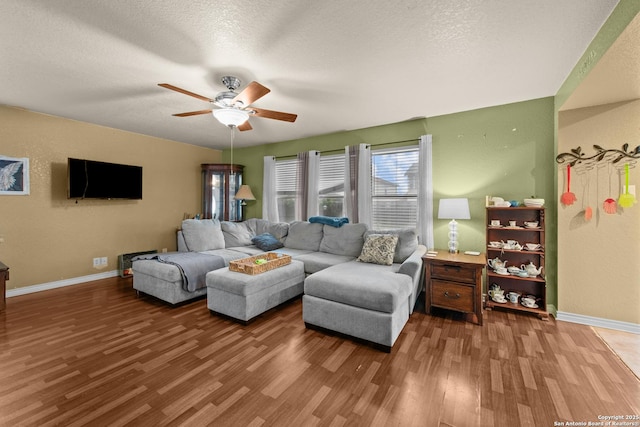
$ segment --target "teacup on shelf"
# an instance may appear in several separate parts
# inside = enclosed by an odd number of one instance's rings
[[[524,247],[517,242],[512,242],[514,243],[506,243],[503,245],[503,249],[510,250],[522,250],[523,248]]]
[[[541,248],[541,245],[536,243],[526,243],[525,246],[527,250],[533,251],[537,250]]]

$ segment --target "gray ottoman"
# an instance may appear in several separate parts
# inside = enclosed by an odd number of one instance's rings
[[[206,275],[207,295],[207,305],[210,311],[228,316],[241,321],[246,322],[270,309],[303,293],[305,275],[303,262],[292,260],[290,264],[260,274],[252,275],[230,271],[228,267],[210,272]]]

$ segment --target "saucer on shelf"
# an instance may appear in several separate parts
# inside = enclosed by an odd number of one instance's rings
[[[501,299],[492,298],[492,302],[493,301],[497,303],[504,304],[508,301],[507,300],[503,298]]]
[[[501,275],[503,275],[507,276],[511,274],[512,273],[507,272],[509,271],[505,272],[502,272],[502,273],[495,270],[494,271],[495,273]]]
[[[528,305],[521,302],[521,305],[527,308],[529,308],[536,309],[540,307],[538,305],[534,303],[533,305]]]

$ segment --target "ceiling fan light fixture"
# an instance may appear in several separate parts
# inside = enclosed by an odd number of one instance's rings
[[[241,107],[244,105],[235,105],[234,100],[238,94],[229,90],[228,92],[222,92],[217,95],[213,101],[214,104],[222,108],[227,108],[236,106],[237,107]]]
[[[244,123],[249,119],[249,115],[246,111],[232,108],[227,108],[225,109],[217,109],[212,111],[213,116],[221,123],[226,126],[233,127],[237,127]]]

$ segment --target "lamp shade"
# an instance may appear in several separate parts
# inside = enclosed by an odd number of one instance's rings
[[[242,124],[248,120],[249,115],[246,111],[233,108],[225,108],[223,109],[216,109],[212,111],[213,115],[218,121],[227,126],[232,126],[236,127]]]
[[[451,198],[449,199],[440,199],[439,203],[438,218],[441,219],[470,219],[470,214],[468,200],[467,198]]]
[[[250,185],[241,185],[240,189],[238,191],[235,196],[236,201],[237,200],[256,200],[249,186]]]

